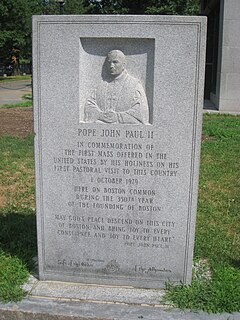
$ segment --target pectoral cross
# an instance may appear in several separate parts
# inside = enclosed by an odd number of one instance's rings
[[[109,110],[111,110],[115,111],[116,101],[117,101],[117,97],[115,93],[111,93],[111,95],[109,92],[109,96],[108,94],[106,101],[108,109]]]

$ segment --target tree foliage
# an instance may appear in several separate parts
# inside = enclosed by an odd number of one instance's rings
[[[14,66],[16,73],[19,66],[19,58],[29,59],[31,56],[31,19],[32,15],[50,14],[52,15],[59,14],[59,6],[56,0],[0,0],[0,62],[8,63]],[[65,0],[64,14],[179,14],[183,15],[196,14],[199,12],[199,0]]]
[[[54,0],[1,0],[0,3],[0,63],[7,65],[11,65],[14,69],[15,74],[19,74],[19,63],[20,59],[31,59],[31,33],[32,15],[39,15],[43,14],[47,15],[51,14],[52,15],[59,14],[59,4]],[[87,13],[89,4],[87,1],[75,0],[67,0],[64,10],[66,14],[80,14]]]
[[[199,12],[200,0],[115,0],[89,0],[91,5],[90,10],[92,13],[119,14],[168,14],[185,15],[189,15],[198,14]]]
[[[11,64],[13,66],[16,73],[18,72],[20,55],[26,57],[30,55],[29,47],[31,49],[31,17],[33,12],[38,14],[38,2],[35,0],[1,0],[0,5],[0,53],[1,51],[0,59],[5,63]]]

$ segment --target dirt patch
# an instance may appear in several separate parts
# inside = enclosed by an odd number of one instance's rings
[[[215,140],[215,137],[206,135],[202,135],[202,136],[201,140],[204,141]]]
[[[0,136],[6,135],[10,135],[24,138],[25,137],[31,133],[33,133],[33,111],[32,107],[22,107],[20,108],[9,108],[11,109],[0,108]]]

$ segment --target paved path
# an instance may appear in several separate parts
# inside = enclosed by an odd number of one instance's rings
[[[25,94],[30,94],[32,93],[31,80],[18,80],[20,81],[4,82],[0,82],[0,105],[3,104],[13,104],[22,101],[22,96]]]

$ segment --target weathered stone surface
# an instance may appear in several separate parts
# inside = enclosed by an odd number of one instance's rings
[[[136,320],[140,319],[147,320],[226,320],[240,320],[240,314],[238,313],[211,314],[204,312],[199,312],[181,311],[176,309],[164,310],[158,307],[152,307],[136,305],[113,304],[107,303],[93,303],[89,302],[69,301],[50,299],[41,297],[37,298],[30,298],[18,303],[0,304],[0,310],[1,320],[114,320]]]
[[[91,285],[87,285],[76,283],[71,283],[52,281],[40,281],[36,284],[35,284],[30,293],[34,297],[41,297],[59,299],[71,301],[71,300],[78,301],[98,302],[109,303],[117,303],[133,305],[144,305],[160,307],[164,307],[164,306],[161,300],[165,293],[164,290],[154,289],[144,289],[128,287],[116,287]],[[169,305],[165,305],[166,309]]]
[[[88,283],[123,285],[150,288],[162,288],[167,280],[178,283],[191,281],[191,274],[197,195],[203,89],[206,21],[204,17],[135,16],[35,16],[33,22],[34,93],[36,184],[40,280],[58,280]],[[117,76],[110,72],[111,59],[106,57],[111,50],[121,50],[126,58],[126,64],[120,59],[117,63],[121,71]]]

